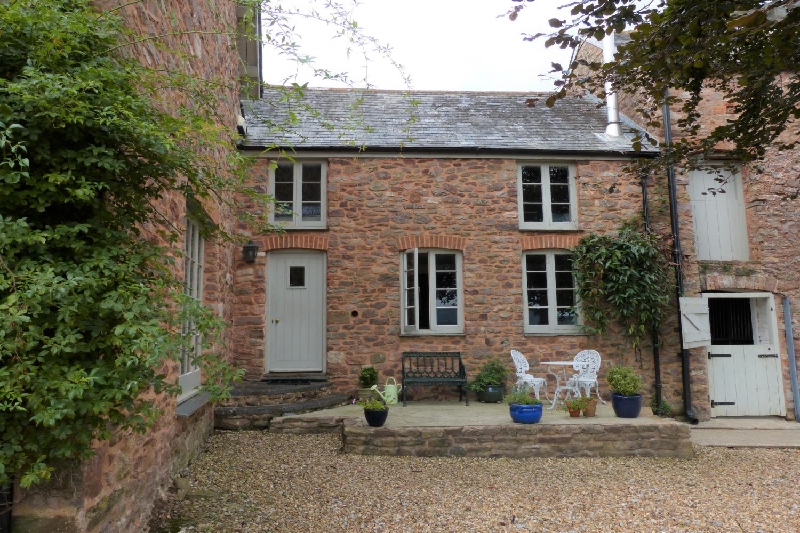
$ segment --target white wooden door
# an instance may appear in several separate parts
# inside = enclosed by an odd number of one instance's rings
[[[741,177],[738,173],[732,175],[725,171],[724,176],[728,178],[727,183],[723,184],[716,180],[719,176],[713,171],[696,170],[690,173],[688,187],[691,203],[697,255],[699,260],[748,260],[749,256],[746,216]],[[709,192],[709,189],[719,189],[722,186],[722,191]]]
[[[709,394],[711,402],[711,416],[782,416],[786,414],[781,375],[780,359],[777,352],[762,345],[735,345],[717,346],[711,345],[709,349]]]
[[[307,251],[293,252],[273,252],[268,254],[267,267],[267,339],[266,372],[321,372],[325,370],[325,333],[326,285],[325,281],[326,265],[324,252]]]

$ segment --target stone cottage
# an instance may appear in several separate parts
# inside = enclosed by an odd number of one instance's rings
[[[522,350],[540,375],[545,371],[541,361],[571,358],[581,349],[598,349],[603,357],[602,377],[610,364],[633,364],[647,380],[646,397],[653,395],[653,359],[650,346],[634,351],[618,329],[600,337],[582,333],[580,313],[570,312],[576,298],[569,253],[583,235],[617,230],[624,220],[641,216],[644,205],[642,178],[626,168],[636,158],[653,156],[654,149],[636,152],[630,144],[636,125],[624,119],[622,135],[606,135],[607,115],[601,103],[589,98],[572,98],[553,108],[546,107],[544,94],[420,92],[303,89],[302,95],[266,88],[262,100],[245,102],[247,135],[240,148],[256,159],[252,186],[274,196],[280,209],[270,216],[285,229],[280,235],[249,235],[261,249],[255,263],[240,263],[236,271],[233,358],[253,381],[286,373],[324,374],[340,392],[354,392],[361,367],[375,365],[382,379],[401,376],[401,353],[407,351],[460,351],[471,376],[486,359],[497,356],[511,364],[509,350]],[[664,397],[680,411],[682,389],[680,360],[671,356],[661,362]],[[676,335],[664,335],[662,351],[676,354],[680,346]],[[677,326],[675,317],[664,329],[670,332]],[[298,118],[296,125],[289,120],[290,107]],[[668,220],[664,212],[654,212],[653,218]],[[644,182],[652,196],[658,187]]]

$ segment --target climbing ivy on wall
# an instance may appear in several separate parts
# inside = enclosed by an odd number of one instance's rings
[[[668,256],[660,249],[657,236],[639,231],[634,225],[626,225],[616,233],[602,235],[592,234],[582,238],[573,250],[573,267],[585,330],[602,335],[613,320],[620,320],[635,349],[653,327],[658,327],[665,315],[671,287]]]

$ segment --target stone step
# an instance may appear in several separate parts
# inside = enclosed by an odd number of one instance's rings
[[[272,405],[289,404],[311,400],[329,395],[331,387],[330,383],[326,381],[297,383],[285,383],[254,381],[245,381],[235,385],[231,393],[231,397],[220,405],[224,407]]]
[[[350,397],[344,394],[331,393],[324,395],[293,402],[255,405],[227,405],[214,408],[214,423],[216,429],[238,430],[249,429],[255,430],[268,428],[270,422],[273,418],[288,415],[305,413],[337,406],[345,404],[350,401]]]

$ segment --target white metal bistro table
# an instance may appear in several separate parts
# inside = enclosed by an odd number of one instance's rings
[[[559,395],[562,390],[565,392],[565,400],[574,395],[576,396],[580,396],[580,392],[578,388],[567,387],[568,378],[567,375],[567,368],[574,368],[576,363],[573,361],[541,361],[541,365],[547,365],[547,373],[555,377],[556,383],[553,399],[551,405],[548,409],[554,409],[557,403]],[[562,377],[564,381],[564,385],[559,384]],[[553,370],[553,367],[562,367],[559,369]]]

